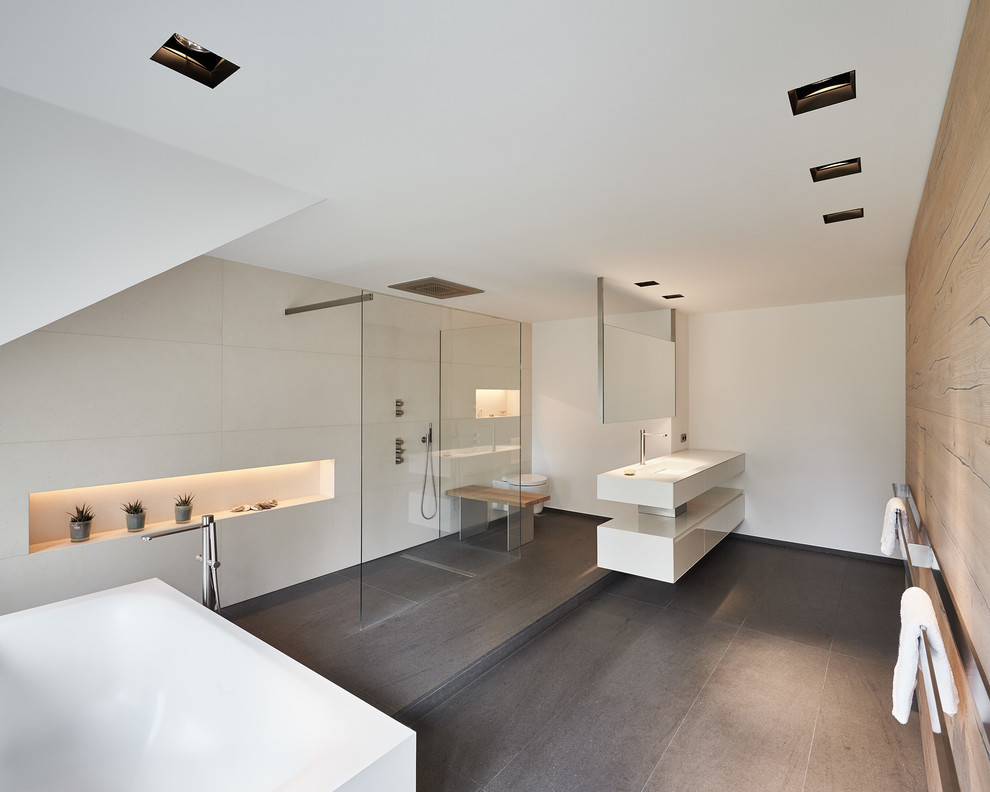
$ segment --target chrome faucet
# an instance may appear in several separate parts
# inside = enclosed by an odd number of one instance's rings
[[[220,611],[218,580],[218,569],[220,565],[218,558],[218,550],[216,526],[214,515],[206,514],[202,515],[200,527],[195,525],[160,531],[142,536],[143,541],[149,542],[157,538],[202,528],[202,553],[195,556],[196,560],[201,561],[203,568],[202,591],[202,604],[209,609],[216,611]]]
[[[646,437],[649,436],[668,437],[667,433],[654,433],[648,432],[644,429],[640,429],[640,465],[646,465]]]

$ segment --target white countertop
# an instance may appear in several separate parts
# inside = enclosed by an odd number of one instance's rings
[[[600,474],[597,478],[598,498],[650,507],[673,509],[745,470],[745,456],[743,452],[731,451],[690,449],[649,460],[643,465],[636,463]]]

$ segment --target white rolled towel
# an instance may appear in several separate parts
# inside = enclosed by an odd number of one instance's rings
[[[906,520],[906,505],[903,499],[896,497],[891,497],[887,503],[884,516],[880,547],[882,553],[888,556],[893,556],[897,549],[899,536],[897,528],[898,511]]]
[[[921,654],[921,633],[923,629],[927,635],[938,691],[944,714],[953,715],[958,711],[958,694],[932,603],[927,593],[919,587],[908,587],[901,598],[901,626],[898,657],[894,670],[892,690],[893,704],[892,714],[902,725],[908,721],[920,661],[924,672],[927,665]],[[936,718],[933,711],[932,718],[934,731],[938,731]],[[934,700],[929,703],[934,706]]]

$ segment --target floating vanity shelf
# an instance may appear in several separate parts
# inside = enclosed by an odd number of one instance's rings
[[[146,536],[177,527],[173,510],[175,496],[188,492],[194,495],[192,519],[181,526],[195,525],[203,514],[213,514],[217,520],[254,515],[257,511],[230,512],[230,507],[274,498],[278,500],[277,510],[332,499],[334,495],[334,460],[328,459],[314,461],[112,484],[81,488],[34,493],[30,495],[29,517],[30,553],[42,552],[75,545],[68,538],[68,515],[77,504],[88,503],[96,512],[90,540],[79,544],[90,544],[132,536]],[[131,533],[126,530],[121,503],[140,499],[146,507],[147,521],[144,531]]]
[[[688,450],[598,475],[598,498],[636,504],[640,512],[632,517],[614,519],[598,527],[598,567],[673,583],[743,521],[745,516],[744,491],[717,486],[745,470],[745,455],[739,452]]]
[[[597,477],[597,491],[599,499],[640,505],[640,512],[663,514],[670,517],[673,511],[697,496],[743,472],[745,468],[745,456],[742,452],[706,450],[685,450],[666,456],[652,459],[643,464],[635,464],[603,473]]]
[[[672,583],[698,562],[741,523],[746,515],[745,499],[742,490],[725,487],[715,487],[688,502],[685,511],[676,517],[662,517],[656,514],[640,514],[632,518],[612,520],[598,527],[598,567]]]

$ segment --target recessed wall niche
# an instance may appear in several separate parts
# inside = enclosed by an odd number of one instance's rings
[[[260,513],[254,511],[232,512],[230,507],[276,499],[280,510],[308,503],[332,499],[334,495],[334,459],[243,469],[34,493],[29,494],[29,520],[30,552],[34,553],[71,546],[68,534],[68,513],[78,504],[88,503],[96,514],[89,543],[149,534],[176,526],[173,507],[176,496],[188,492],[194,495],[192,521],[183,525],[195,525],[202,514],[213,514],[217,520]],[[132,534],[127,533],[121,504],[140,499],[148,512],[145,530]]]
[[[475,394],[476,418],[520,416],[520,391],[504,389],[476,389]]]

